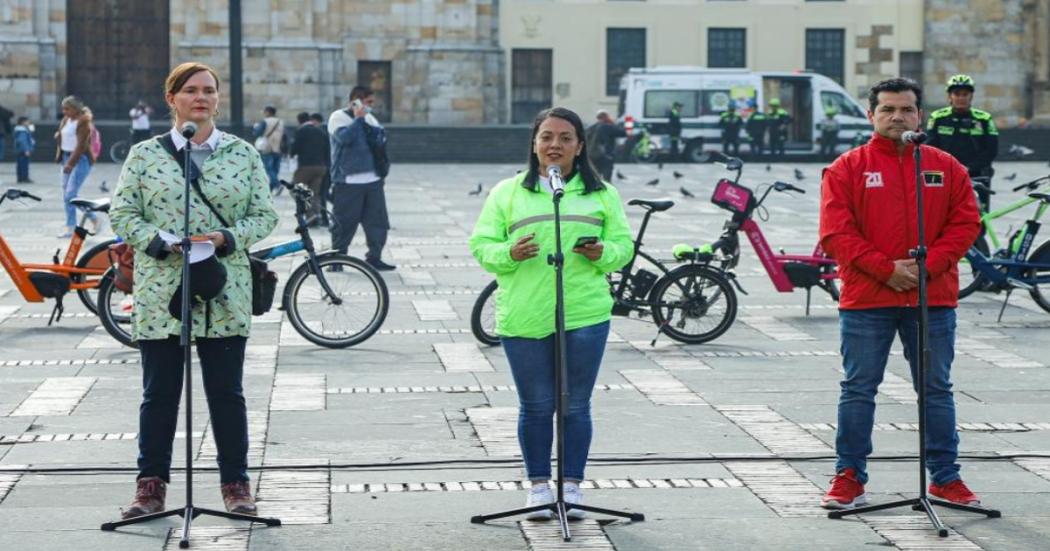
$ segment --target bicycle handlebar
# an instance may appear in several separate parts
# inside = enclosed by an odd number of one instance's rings
[[[1016,192],[1026,188],[1030,190],[1034,190],[1038,187],[1040,183],[1045,181],[1050,180],[1050,175],[1041,177],[1029,182],[1025,183],[1013,188],[1012,191]]]

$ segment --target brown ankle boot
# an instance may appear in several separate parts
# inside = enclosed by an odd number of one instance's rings
[[[254,499],[252,495],[250,483],[247,481],[239,481],[223,484],[221,487],[221,492],[227,511],[233,513],[255,515],[257,511]]]
[[[154,513],[162,512],[164,508],[166,493],[166,484],[160,477],[145,477],[137,480],[137,488],[135,497],[129,507],[122,512],[122,519],[128,519]]]

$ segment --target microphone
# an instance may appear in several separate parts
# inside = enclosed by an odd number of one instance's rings
[[[561,197],[564,193],[564,183],[560,167],[556,165],[548,166],[548,175],[553,192],[554,197]]]
[[[191,138],[197,133],[198,127],[195,122],[190,121],[186,121],[182,126],[180,132],[183,137],[187,139]]]
[[[909,131],[904,131],[901,136],[901,140],[903,143],[920,144],[924,143],[927,139],[927,135],[923,132]]]

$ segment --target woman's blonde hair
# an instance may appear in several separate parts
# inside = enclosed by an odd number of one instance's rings
[[[186,62],[177,66],[170,72],[165,81],[165,92],[168,94],[176,94],[192,76],[200,72],[205,71],[209,72],[216,82],[216,89],[219,89],[220,80],[214,69],[207,65],[199,62]]]
[[[64,98],[61,103],[61,107],[67,107],[75,110],[78,115],[83,115],[85,111],[86,107],[83,101],[79,98],[73,95],[71,95]]]

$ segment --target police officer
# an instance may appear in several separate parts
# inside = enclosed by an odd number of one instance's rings
[[[747,120],[745,126],[751,145],[751,153],[754,155],[760,155],[764,152],[765,146],[765,134],[768,120],[765,114],[757,108],[750,115]]]
[[[820,155],[829,158],[834,158],[837,144],[840,125],[836,118],[837,110],[830,107],[825,110],[826,118],[818,123],[817,126],[820,131]]]
[[[785,155],[785,142],[787,137],[788,125],[791,120],[790,114],[782,108],[779,98],[772,98],[769,102],[769,111],[767,115],[769,132],[770,148],[773,155]]]
[[[985,183],[990,189],[993,174],[992,163],[998,153],[998,130],[990,113],[972,107],[975,86],[972,77],[959,73],[949,78],[946,88],[950,105],[932,112],[928,121],[929,144],[949,153],[966,166],[971,178],[980,177],[989,179]],[[987,212],[990,207],[990,194],[978,190],[978,197],[982,209]]]
[[[682,128],[681,123],[681,111],[683,104],[677,101],[672,104],[671,109],[667,112],[668,124],[668,131],[670,138],[670,151],[672,159],[677,159],[680,154],[679,146]]]
[[[721,130],[722,149],[723,153],[739,157],[740,135],[740,131],[743,126],[744,122],[742,118],[736,111],[735,104],[731,101],[726,110],[721,115],[718,125]]]

